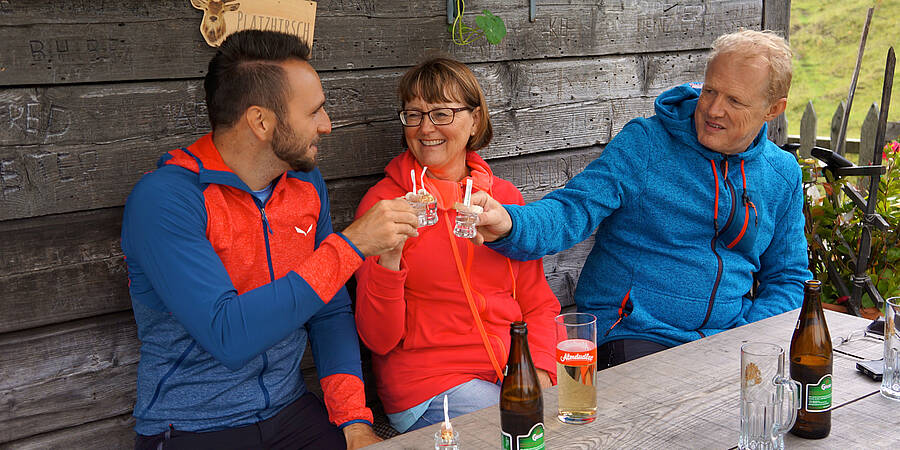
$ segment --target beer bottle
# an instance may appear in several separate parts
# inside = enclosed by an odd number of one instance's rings
[[[528,347],[526,322],[512,322],[510,328],[511,340],[509,356],[501,388],[499,405],[501,416],[502,448],[510,450],[544,449],[543,402],[541,389]]]
[[[793,333],[790,349],[790,376],[801,384],[801,404],[796,422],[790,432],[804,438],[823,438],[829,435],[831,424],[832,388],[832,373],[833,361],[832,344],[821,303],[821,283],[817,280],[810,280],[805,282],[803,302],[797,324]]]

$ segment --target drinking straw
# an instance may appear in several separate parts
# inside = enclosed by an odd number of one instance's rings
[[[425,173],[426,172],[428,167],[426,166],[425,166],[420,176],[420,183],[421,189],[425,189],[424,179]]]
[[[448,410],[448,399],[446,393],[444,396],[444,421],[441,427],[441,438],[444,440],[450,440],[453,436],[452,425],[450,424]]]
[[[416,187],[416,183],[415,170],[413,169],[411,169],[410,173],[412,184],[412,193],[416,193],[417,192]]]
[[[472,180],[471,178],[467,178],[466,183],[466,187],[464,199],[464,205],[466,206],[470,206],[471,197],[472,185]]]

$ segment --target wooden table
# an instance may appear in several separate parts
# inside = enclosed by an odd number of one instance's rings
[[[795,310],[598,372],[597,376],[598,416],[593,423],[579,426],[563,424],[556,419],[557,396],[556,387],[544,391],[546,446],[551,449],[635,448],[735,449],[739,436],[740,361],[740,345],[752,341],[779,343],[787,350],[799,311]],[[834,390],[831,434],[823,440],[806,440],[787,434],[785,448],[853,448],[900,448],[900,403],[886,399],[878,393],[880,385],[855,370],[858,359],[840,352],[845,352],[866,359],[880,359],[883,346],[882,340],[856,335],[850,342],[834,347]],[[500,410],[495,406],[452,419],[454,429],[460,433],[461,449],[490,449],[500,447]],[[373,449],[433,449],[433,435],[440,425],[433,425],[366,448]],[[865,328],[870,321],[848,315],[826,311],[827,322],[833,339]]]

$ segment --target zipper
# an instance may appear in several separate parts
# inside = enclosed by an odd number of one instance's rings
[[[196,341],[194,339],[189,346],[184,350],[176,361],[158,383],[151,399],[140,415],[141,416],[145,416],[150,409],[157,401],[161,392],[161,389],[165,384],[169,377],[173,375],[175,371],[179,368],[183,361],[196,345]]]
[[[704,333],[698,331],[708,323],[715,302],[715,298],[723,273],[723,261],[717,250],[717,242],[720,232],[717,221],[718,220],[714,220],[714,234],[710,242],[710,248],[717,260],[717,271],[716,278],[709,297],[706,314],[702,322],[695,330],[701,337],[705,337]],[[730,195],[730,209],[728,217],[725,224],[722,229],[727,229],[733,220],[735,209],[735,193],[734,188],[727,177],[723,176],[723,181]],[[726,156],[721,166],[723,175],[727,174],[727,164],[728,160]]]
[[[263,232],[269,273],[271,282],[275,282],[274,271],[270,248],[269,233],[274,234],[267,218],[264,205],[261,205],[254,197],[254,201],[257,205],[260,211],[263,228]],[[270,408],[270,396],[267,389],[264,384],[263,375],[267,369],[268,363],[267,353],[265,351],[261,354],[263,361],[263,366],[258,376],[258,383],[261,389],[265,402],[264,410]]]

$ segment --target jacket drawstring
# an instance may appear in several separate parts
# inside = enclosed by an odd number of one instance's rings
[[[710,161],[712,169],[714,176],[715,192],[714,201],[714,231],[717,235],[718,231],[718,213],[719,191],[719,181],[718,172],[714,162],[711,158]]]
[[[741,160],[741,171],[743,183],[742,202],[745,208],[744,222],[740,232],[734,240],[725,247],[732,249],[742,238],[746,232],[749,220],[749,208],[752,207],[755,215],[755,224],[758,224],[758,214],[755,205],[751,202],[747,193],[747,181],[744,168],[744,160]]]

